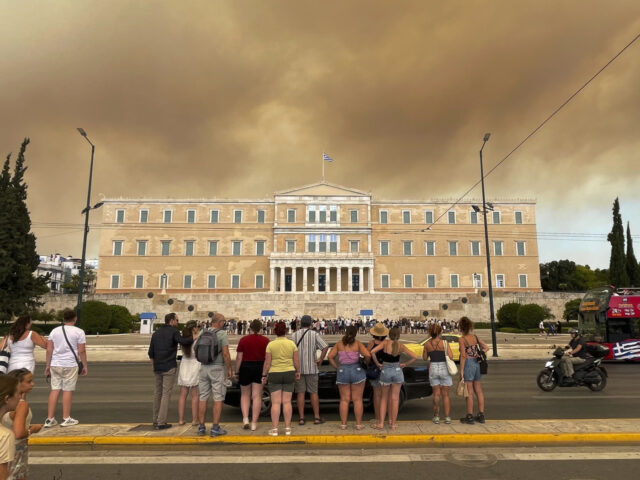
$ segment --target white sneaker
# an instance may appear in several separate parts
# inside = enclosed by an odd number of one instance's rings
[[[51,418],[47,418],[44,423],[44,428],[49,428],[54,426],[58,424],[58,423],[53,417]]]
[[[70,417],[69,417],[65,419],[64,420],[60,425],[62,427],[73,426],[78,424],[79,422],[79,421]]]

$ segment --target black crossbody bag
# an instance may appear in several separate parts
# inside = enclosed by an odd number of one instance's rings
[[[70,349],[78,365],[78,374],[81,375],[84,368],[83,364],[79,359],[69,341],[66,332],[64,328],[64,325],[62,325],[62,329],[66,342]]]

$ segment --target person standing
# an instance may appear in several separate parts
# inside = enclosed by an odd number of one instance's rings
[[[294,389],[297,395],[297,402],[299,417],[299,425],[305,425],[305,395],[307,391],[309,394],[314,416],[314,424],[318,425],[325,422],[320,416],[318,388],[319,365],[320,367],[328,351],[328,345],[321,335],[311,328],[313,323],[312,317],[308,315],[303,315],[301,319],[301,329],[292,335],[292,341],[297,345],[300,364],[300,379],[295,382]],[[320,358],[317,358],[317,350],[321,351]]]
[[[380,404],[382,392],[379,376],[380,376],[380,369],[377,369],[377,378],[370,378],[370,384],[373,390],[373,398],[375,422],[374,424],[377,425],[381,423],[380,416]],[[389,332],[389,330],[381,323],[377,323],[369,332],[372,336],[372,340],[368,344],[366,349],[370,352],[374,348],[382,343],[386,338]],[[383,360],[382,358],[383,354],[382,349],[376,352],[377,362],[382,365]]]
[[[14,377],[10,375],[0,375],[0,418],[4,417],[5,413],[15,410],[20,399],[20,395],[18,389],[18,380]],[[9,472],[9,465],[15,457],[15,435],[12,431],[0,423],[0,480],[7,480]]]
[[[450,347],[442,338],[442,329],[438,324],[433,324],[430,328],[429,333],[431,337],[424,345],[423,356],[424,360],[430,359],[429,374],[429,379],[430,383],[433,388],[433,409],[434,413],[433,420],[433,424],[439,424],[440,420],[440,398],[442,398],[446,424],[451,424],[450,411],[450,404],[449,389],[453,383],[447,367],[446,356],[453,360],[453,355]]]
[[[153,408],[153,427],[158,430],[171,428],[171,424],[167,423],[168,410],[175,381],[177,366],[177,345],[191,345],[194,341],[193,337],[182,337],[177,329],[178,323],[178,315],[172,312],[165,315],[165,323],[153,333],[148,351],[148,355],[153,364],[155,379],[155,390]]]
[[[208,398],[213,395],[212,418],[213,423],[210,432],[211,437],[224,435],[228,432],[219,425],[227,386],[233,376],[230,357],[228,336],[225,330],[226,318],[220,313],[213,313],[211,329],[205,330],[199,337],[194,346],[197,360],[201,363],[198,388],[199,392],[199,422],[198,435],[205,435],[206,431],[205,421]]]
[[[37,333],[31,330],[32,320],[28,315],[19,317],[10,328],[8,337],[5,340],[11,351],[9,362],[7,369],[7,373],[18,369],[26,368],[33,373],[35,370],[35,365],[34,350],[36,345],[46,350],[47,346],[47,340]]]
[[[58,424],[54,417],[60,393],[62,390],[62,411],[63,421],[60,425],[64,427],[77,425],[79,421],[71,417],[72,397],[76,387],[78,375],[86,376],[88,372],[86,349],[86,336],[83,330],[75,326],[77,318],[76,313],[72,310],[66,310],[63,315],[63,325],[53,329],[48,337],[46,359],[45,375],[51,377],[51,390],[48,400],[48,415],[44,423],[44,428],[49,428]],[[82,364],[82,371],[80,372],[80,364]]]
[[[199,416],[199,401],[198,390],[200,363],[197,360],[191,345],[181,346],[182,354],[178,377],[178,384],[180,387],[180,394],[178,408],[179,425],[185,425],[184,414],[188,396],[191,395],[192,426],[198,426]],[[186,338],[192,337],[194,340],[198,337],[199,327],[195,320],[190,320],[185,326],[182,332],[182,336]]]
[[[473,322],[467,317],[461,317],[459,324],[460,331],[462,335],[459,340],[460,348],[460,368],[461,374],[468,392],[466,399],[467,416],[460,419],[461,423],[472,424],[476,421],[480,423],[485,423],[485,417],[484,413],[485,401],[481,384],[482,375],[480,369],[480,365],[478,360],[480,356],[480,349],[485,352],[489,350],[489,346],[475,335],[471,334],[473,327]],[[474,393],[477,399],[478,409],[478,414],[475,418],[473,415],[473,399]]]

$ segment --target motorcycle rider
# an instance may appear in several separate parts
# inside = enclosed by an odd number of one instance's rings
[[[573,328],[569,331],[571,339],[565,353],[559,364],[560,369],[566,379],[573,378],[574,370],[574,365],[584,363],[587,357],[586,346],[585,342],[582,338],[577,329]]]

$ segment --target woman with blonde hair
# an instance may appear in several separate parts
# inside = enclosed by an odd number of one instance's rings
[[[382,391],[380,407],[380,415],[379,422],[372,427],[379,430],[384,429],[384,421],[388,411],[389,426],[394,431],[397,427],[396,423],[399,407],[399,400],[401,388],[404,381],[403,368],[411,364],[417,360],[417,356],[403,344],[399,344],[400,330],[397,326],[390,329],[388,338],[371,350],[371,357],[381,370],[380,381]],[[406,362],[400,363],[400,357],[404,353],[411,358]],[[376,353],[382,351],[382,362],[378,361]]]
[[[440,410],[440,399],[442,396],[446,424],[451,424],[450,411],[450,404],[449,389],[453,384],[451,376],[448,370],[445,355],[453,360],[453,354],[449,345],[442,338],[442,327],[435,323],[429,326],[429,333],[431,337],[424,345],[423,356],[424,360],[430,359],[429,374],[430,383],[433,389],[433,409],[434,413],[433,420],[433,424],[439,424],[440,418],[439,414]]]

